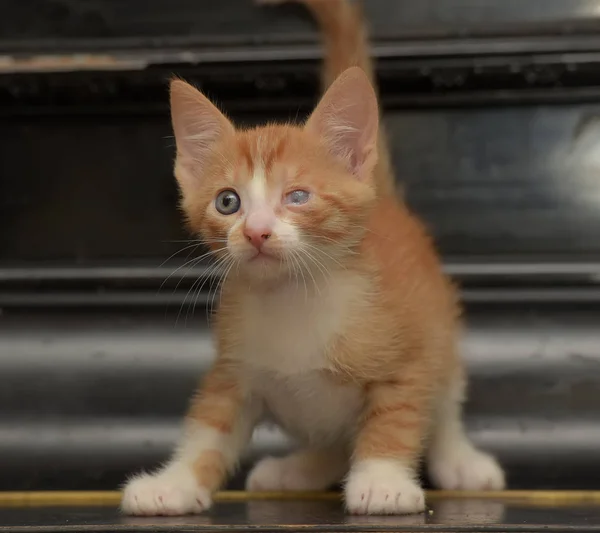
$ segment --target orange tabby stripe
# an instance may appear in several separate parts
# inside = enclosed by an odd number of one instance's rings
[[[419,457],[425,430],[428,424],[428,395],[418,391],[420,384],[424,389],[424,383],[429,379],[427,375],[418,371],[420,367],[420,360],[416,359],[417,363],[410,368],[414,387],[405,387],[406,378],[400,378],[396,381],[389,379],[380,383],[372,382],[367,386],[368,408],[365,414],[364,425],[358,436],[355,451],[355,457],[361,459],[386,457],[402,461],[408,466],[414,466]]]
[[[373,411],[367,415],[368,417],[377,416],[383,416],[391,413],[402,412],[410,412],[415,414],[419,414],[419,409],[414,405],[410,403],[406,402],[399,402],[388,405],[385,405],[378,407]]]
[[[220,451],[212,450],[207,450],[202,453],[193,465],[194,473],[199,484],[211,491],[215,491],[219,489],[225,480],[227,473],[224,457]]]
[[[375,428],[364,429],[365,432],[357,442],[353,455],[356,460],[375,458],[388,457],[406,461],[408,463],[412,462],[417,451],[420,441],[412,435],[394,426],[386,425]]]
[[[192,400],[187,416],[189,420],[205,424],[223,433],[230,433],[235,422],[241,400],[241,396],[237,379],[237,375],[234,368],[218,359],[214,366],[209,372],[203,381],[203,385],[199,392]]]

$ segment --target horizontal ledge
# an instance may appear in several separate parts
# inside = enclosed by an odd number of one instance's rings
[[[183,279],[196,279],[206,274],[209,262],[201,266],[187,269],[181,265],[151,267],[147,266],[75,266],[30,267],[26,265],[10,267],[0,267],[0,283],[95,281],[99,282],[122,281],[139,281],[162,282],[168,277],[175,281]],[[450,276],[467,279],[477,277],[488,277],[492,278],[505,277],[534,277],[539,280],[539,276],[567,278],[585,278],[600,284],[600,262],[530,261],[500,262],[475,260],[473,261],[449,261],[444,263],[444,269]]]
[[[478,109],[509,105],[519,107],[546,105],[566,105],[596,104],[600,98],[600,82],[594,81],[578,85],[517,88],[504,86],[482,89],[461,88],[450,91],[435,89],[435,90],[399,92],[388,94],[382,94],[382,106],[388,114],[403,109]],[[104,101],[100,93],[84,93],[89,96],[89,101],[83,100],[75,102],[53,103],[35,101],[35,97],[25,102],[14,96],[8,97],[4,105],[0,105],[0,117],[39,117],[104,116],[149,117],[167,115],[167,101],[161,91],[161,96],[147,101],[131,99],[131,95],[127,95],[120,101],[112,96]],[[261,116],[264,120],[266,112],[271,118],[274,112],[287,112],[291,108],[308,111],[314,102],[315,92],[304,92],[303,94],[291,96],[284,94],[274,100],[271,93],[264,94],[258,98],[249,100],[244,95],[238,99],[220,99],[232,113],[236,112],[251,113],[255,118]],[[159,90],[164,91],[167,77],[162,77],[158,84]],[[60,85],[56,85],[55,89],[60,91]]]
[[[181,430],[181,418],[177,408],[173,406],[173,414],[157,418],[149,418],[145,416],[59,416],[58,412],[50,421],[42,418],[31,420],[25,423],[16,417],[0,421],[0,450],[8,462],[3,470],[5,475],[27,469],[44,469],[55,463],[64,468],[89,469],[99,466],[132,466],[149,461],[164,460],[177,441]],[[575,413],[562,413],[561,417],[549,421],[545,413],[519,416],[510,413],[499,415],[475,415],[465,417],[467,430],[472,440],[483,449],[497,454],[507,464],[522,464],[528,460],[529,467],[541,468],[550,461],[557,467],[576,469],[598,463],[600,450],[596,445],[600,432],[600,422],[590,417],[577,420]],[[294,443],[281,429],[266,422],[256,426],[250,443],[243,455],[243,461],[267,455],[279,455],[294,448]]]
[[[192,308],[202,309],[219,301],[218,291],[201,292],[197,297],[184,289],[174,293],[156,294],[153,290],[135,292],[124,290],[102,292],[90,291],[67,292],[58,290],[41,293],[34,291],[0,291],[0,307],[64,307],[68,308],[85,307],[135,307],[152,308],[168,306],[176,310]],[[529,303],[600,304],[600,288],[580,287],[582,288],[521,288],[463,289],[461,298],[465,304],[506,304]],[[186,317],[188,312],[183,312],[182,317]]]
[[[180,43],[165,38],[162,47],[151,48],[114,40],[109,46],[88,42],[71,43],[72,49],[50,53],[36,53],[37,50],[51,50],[57,41],[48,42],[41,40],[31,43],[1,42],[4,54],[0,55],[0,74],[88,71],[106,71],[143,70],[152,66],[169,65],[232,63],[252,63],[282,61],[313,61],[322,59],[322,49],[318,44],[294,43],[262,44],[247,46],[232,45],[216,46],[209,43]],[[496,36],[417,38],[377,41],[373,42],[372,53],[377,59],[436,58],[474,57],[536,54],[596,54],[600,52],[600,38],[596,35],[557,35],[542,36]],[[82,53],[81,48],[89,50]]]
[[[600,491],[542,491],[535,490],[479,491],[441,491],[429,490],[426,497],[430,500],[457,499],[477,499],[511,501],[521,501],[534,504],[548,504],[553,506],[583,504],[595,504],[600,503]],[[120,503],[121,493],[117,491],[27,491],[10,492],[0,492],[0,507],[93,506],[115,506]],[[215,502],[230,502],[260,500],[339,500],[342,496],[337,492],[257,492],[251,493],[243,491],[221,491],[215,495]]]
[[[217,299],[215,282],[207,280],[218,278],[212,274],[210,263],[189,269],[180,267],[114,266],[70,267],[0,267],[0,306],[13,307],[112,307],[155,307],[174,306],[178,308],[203,307]],[[541,303],[600,303],[600,263],[592,262],[569,263],[565,262],[525,262],[513,263],[475,262],[449,262],[444,265],[445,271],[457,281],[462,289],[462,297],[466,303],[518,303],[522,302]],[[206,277],[207,281],[198,295],[191,289],[195,281]]]

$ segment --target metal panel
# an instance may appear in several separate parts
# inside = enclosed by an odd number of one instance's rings
[[[129,70],[48,75],[37,73],[0,76],[0,354],[0,455],[3,459],[0,488],[112,488],[133,470],[159,463],[172,447],[187,399],[213,354],[204,316],[206,290],[194,317],[185,292],[202,268],[177,276],[156,296],[161,263],[175,252],[170,266],[195,250],[185,248],[172,171],[172,140],[166,112],[165,80],[174,70],[198,82],[242,123],[303,116],[316,99],[318,50],[313,26],[299,9],[257,9],[250,1],[228,0],[207,6],[194,0],[153,1],[129,0],[31,0],[0,5],[0,45],[5,52],[123,48],[131,53]],[[512,486],[593,487],[600,467],[599,330],[600,193],[598,143],[600,39],[598,1],[521,0],[368,0],[366,9],[374,29],[384,105],[399,182],[406,185],[408,201],[430,226],[452,271],[465,283],[469,328],[464,347],[473,380],[467,422],[475,441],[498,453],[508,468]],[[279,433],[261,429],[250,455],[285,449],[289,444]]]
[[[298,16],[300,9],[258,9],[251,0],[223,0],[209,5],[192,0],[153,1],[145,0],[11,0],[3,2],[0,11],[0,38],[6,41],[5,46],[12,44],[57,48],[104,44],[113,47],[126,45],[159,46],[192,41],[206,45],[256,44],[269,41],[282,42],[313,40],[315,32],[307,17]],[[531,32],[552,25],[568,32],[579,23],[597,23],[600,7],[598,0],[477,0],[393,0],[370,0],[364,5],[377,39],[393,39],[409,35],[461,35],[524,28]],[[33,20],[31,13],[37,13]]]
[[[72,311],[6,309],[0,320],[0,456],[4,458],[0,488],[112,488],[131,471],[154,465],[164,459],[173,445],[188,398],[213,355],[212,346],[202,309],[193,317],[177,316],[177,308],[170,311],[101,310],[84,312],[79,308]],[[470,303],[464,351],[472,377],[471,398],[467,408],[469,430],[478,444],[499,454],[508,469],[512,487],[595,487],[600,463],[600,423],[598,419],[600,379],[600,312],[597,303],[571,305],[552,301],[490,304],[487,298],[485,303]],[[264,429],[257,434],[249,457],[287,449],[288,443],[279,433]]]
[[[431,228],[445,257],[500,256],[507,258],[544,257],[574,261],[600,256],[600,160],[598,154],[598,104],[569,105],[433,110],[392,111],[386,116],[399,183],[405,183],[408,201]],[[0,262],[56,261],[74,265],[120,261],[150,261],[149,266],[156,266],[185,245],[178,241],[186,238],[176,206],[177,194],[171,168],[172,154],[169,125],[164,115],[148,114],[127,119],[120,115],[89,116],[84,114],[50,118],[20,116],[3,120],[0,125],[2,173],[0,180]],[[238,113],[240,120],[257,120],[256,116]],[[191,249],[176,257],[182,261]]]

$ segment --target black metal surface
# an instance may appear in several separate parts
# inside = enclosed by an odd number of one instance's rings
[[[597,140],[599,106],[595,104],[571,105],[389,112],[387,121],[399,181],[405,184],[409,204],[427,220],[445,257],[465,257],[481,255],[502,256],[506,259],[549,257],[553,259],[575,261],[600,257],[600,188]],[[184,245],[180,241],[186,238],[176,206],[177,195],[171,169],[172,154],[169,125],[164,115],[124,116],[126,115],[64,116],[60,119],[22,116],[1,120],[0,241],[0,262],[54,261],[81,265],[119,261],[154,260],[149,266],[157,266]]]
[[[115,488],[131,471],[154,466],[166,458],[177,437],[180,420],[194,386],[214,354],[202,306],[193,315],[189,307],[177,315],[181,300],[166,313],[162,305],[156,311],[107,308],[83,312],[80,305],[71,310],[52,307],[45,310],[6,308],[0,319],[0,456],[3,462],[0,490],[32,489]],[[498,454],[506,466],[511,488],[597,488],[600,468],[600,398],[597,393],[600,388],[600,313],[597,301],[573,303],[546,298],[535,303],[525,296],[520,303],[492,303],[489,297],[468,305],[468,333],[463,347],[472,378],[467,420],[474,441]],[[290,446],[284,437],[272,429],[263,428],[256,434],[248,460],[267,453],[279,453]]]
[[[353,531],[471,531],[509,531],[528,532],[536,531],[557,532],[600,531],[600,506],[577,503],[550,506],[524,500],[507,501],[500,499],[459,499],[445,498],[429,501],[429,511],[419,515],[394,517],[362,517],[345,515],[339,502],[332,500],[305,500],[295,501],[259,500],[218,502],[208,514],[191,517],[163,518],[137,518],[120,516],[116,509],[91,507],[0,509],[0,531],[94,531],[216,531],[225,529],[229,531]]]
[[[18,75],[12,62],[0,62],[0,351],[0,489],[114,488],[129,472],[159,463],[172,446],[187,399],[213,354],[204,312],[212,297],[206,289],[198,295],[196,315],[191,312],[189,287],[206,268],[179,269],[159,291],[162,280],[190,253],[181,225],[172,170],[172,142],[166,107],[166,80],[175,72],[199,84],[242,124],[303,117],[317,98],[319,50],[314,29],[299,9],[259,9],[244,0],[227,0],[208,6],[196,1],[30,0],[0,4],[0,47],[5,53],[106,50],[115,63],[104,70],[47,73],[34,61]],[[471,1],[467,0],[368,0],[367,13],[373,24],[383,104],[399,182],[405,185],[408,202],[431,227],[450,270],[463,285],[469,312],[465,350],[473,380],[467,423],[476,442],[500,455],[513,487],[598,487],[600,466],[599,374],[600,356],[600,162],[597,143],[600,111],[600,2],[592,0]],[[250,456],[286,449],[288,443],[278,433],[261,429]]]
[[[0,36],[6,49],[38,48],[47,51],[70,47],[79,50],[86,47],[168,46],[178,42],[194,42],[205,45],[258,44],[268,42],[314,41],[315,32],[307,16],[285,16],[278,12],[257,9],[251,0],[223,0],[207,8],[193,0],[174,0],[168,3],[158,0],[31,0],[23,1],[10,0],[3,2],[0,12]],[[369,0],[366,4],[366,12],[372,25],[375,39],[396,39],[409,36],[438,36],[520,32],[533,33],[552,30],[556,33],[568,33],[598,26],[598,0],[530,0],[525,3],[515,0],[422,0],[415,2],[408,0]],[[282,12],[297,13],[301,11],[292,7]],[[37,13],[34,20],[30,14]]]
[[[242,124],[303,117],[317,96],[318,53],[268,60],[259,54],[260,44],[274,32],[280,35],[279,50],[297,50],[292,43],[303,41],[291,29],[296,25],[315,41],[315,30],[300,9],[261,9],[246,0],[229,0],[208,8],[193,1],[149,2],[102,0],[91,2],[34,0],[4,3],[0,9],[15,15],[9,25],[0,23],[0,34],[35,46],[35,38],[54,37],[55,44],[94,35],[103,40],[157,36],[176,42],[175,37],[201,35],[210,54],[235,44],[252,61],[242,64],[241,58],[199,63],[187,52],[169,64],[94,72],[4,74],[0,81],[0,265],[34,266],[40,261],[61,266],[141,263],[155,267],[182,246],[175,242],[187,238],[176,209],[177,194],[172,173],[172,139],[166,111],[166,79],[175,72],[197,82]],[[445,257],[468,261],[477,256],[501,257],[503,261],[587,261],[599,258],[600,204],[597,145],[600,92],[600,40],[577,24],[597,20],[597,1],[536,0],[531,2],[444,0],[418,2],[377,0],[366,3],[375,36],[401,36],[408,27],[417,34],[445,27],[451,33],[442,41],[432,38],[381,47],[378,71],[398,181],[405,185],[408,201],[430,226]],[[521,49],[503,33],[494,41],[477,42],[465,38],[468,28],[482,30],[500,23],[522,28]],[[34,6],[40,14],[38,25],[19,24],[19,13]],[[539,36],[547,21],[563,21],[562,36]],[[88,20],[104,20],[105,31],[96,34],[85,25]],[[252,31],[251,41],[242,36]]]

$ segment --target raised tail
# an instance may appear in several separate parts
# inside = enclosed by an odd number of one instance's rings
[[[325,47],[322,82],[324,91],[345,70],[353,66],[358,66],[366,73],[374,89],[378,89],[371,57],[366,24],[359,2],[346,0],[263,0],[259,3],[270,4],[294,1],[305,5],[314,17],[319,27]],[[388,197],[396,194],[395,180],[386,135],[382,125],[379,132],[378,150],[378,163],[375,168],[374,173],[375,182],[378,195]]]

